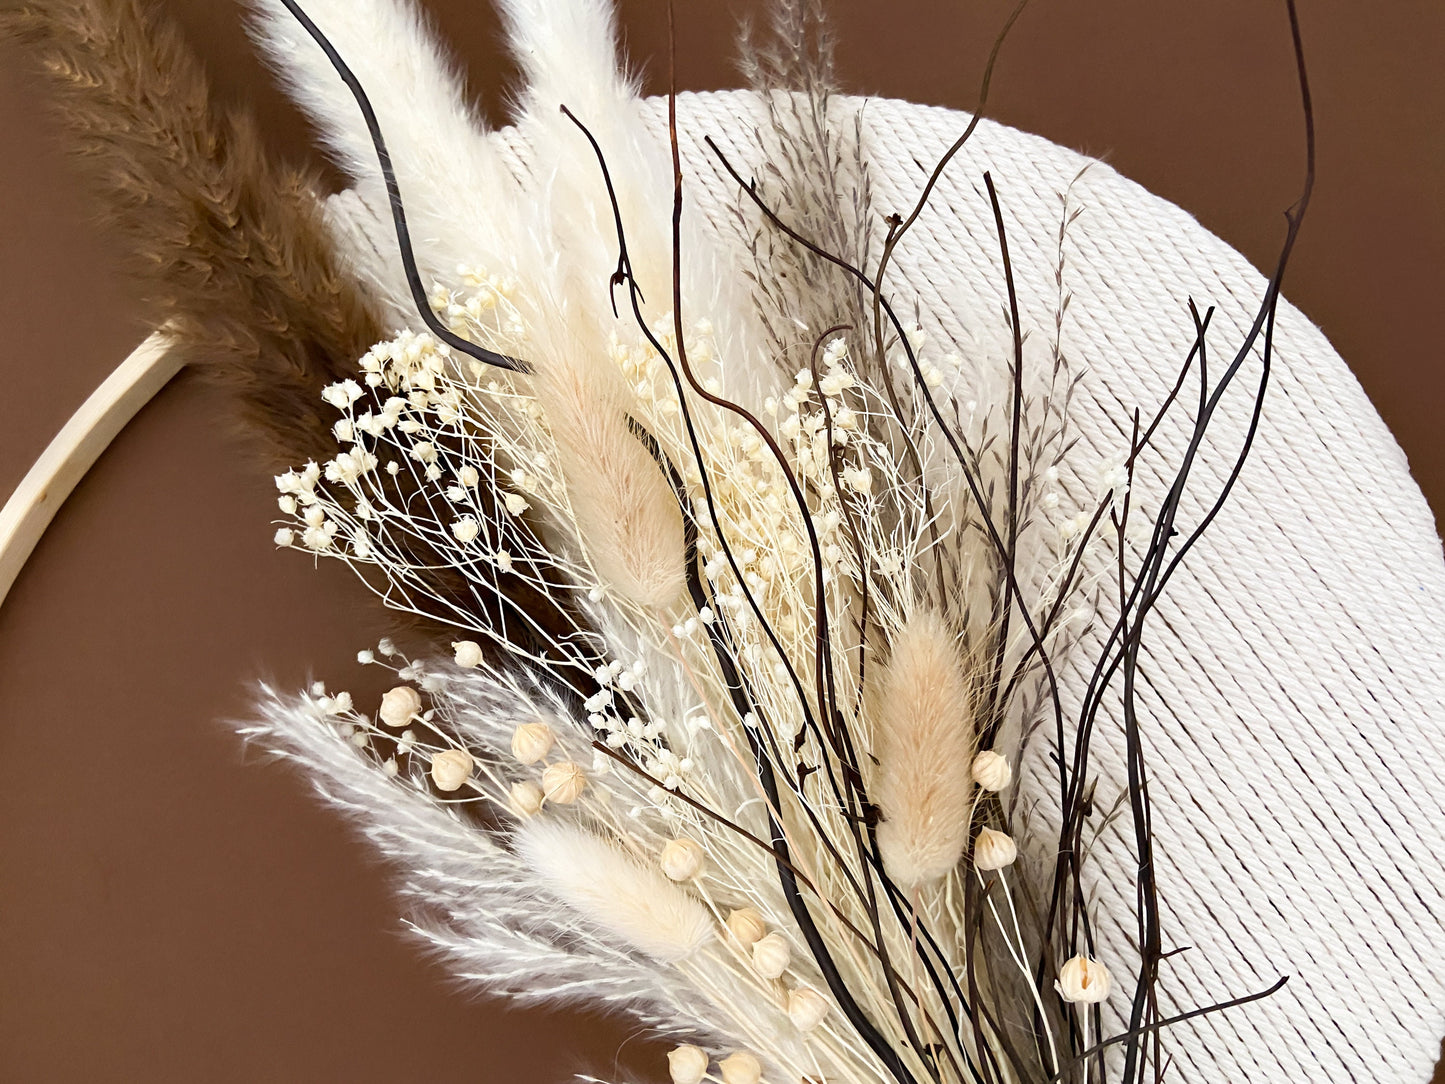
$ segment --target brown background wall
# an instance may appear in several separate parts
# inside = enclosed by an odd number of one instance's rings
[[[624,1024],[507,1010],[454,995],[440,971],[402,940],[381,871],[346,828],[318,810],[294,775],[256,763],[216,719],[242,714],[257,676],[294,686],[315,672],[364,692],[351,655],[387,627],[343,571],[272,552],[272,489],[219,430],[220,406],[183,376],[124,432],[61,513],[0,613],[0,1078],[13,1081],[553,1080],[582,1065],[656,1078],[655,1063]],[[1437,323],[1445,246],[1445,7],[1436,0],[1300,0],[1319,121],[1320,185],[1286,291],[1332,337],[1401,441],[1438,516],[1445,511],[1445,447],[1439,437],[1443,372]],[[1251,0],[1037,0],[1006,49],[991,114],[1096,155],[1184,207],[1262,266],[1271,259],[1297,182],[1301,145],[1283,4]],[[9,492],[66,417],[145,333],[128,315],[131,293],[42,114],[37,88],[12,45],[0,42],[0,365],[8,388],[0,435],[0,492]],[[972,105],[983,58],[1008,5],[1001,0],[832,0],[847,88],[963,108]],[[258,107],[279,150],[305,154],[306,133],[250,57],[231,2],[166,0],[212,68],[223,97]],[[734,86],[731,45],[737,16],[762,9],[760,0],[679,4],[681,84],[696,89]],[[495,15],[479,0],[427,0],[494,117],[512,73],[497,54]],[[657,90],[666,59],[663,0],[623,0],[626,42]]]

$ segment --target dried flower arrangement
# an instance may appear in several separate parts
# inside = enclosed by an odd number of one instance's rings
[[[528,79],[513,146],[482,133],[415,12],[402,0],[253,0],[255,36],[357,187],[323,203],[315,179],[271,165],[246,118],[220,115],[180,41],[135,0],[55,0],[8,16],[44,53],[125,226],[147,257],[174,346],[235,389],[281,472],[276,545],[339,560],[451,653],[410,657],[388,639],[357,658],[397,676],[374,714],[344,692],[267,690],[245,737],[302,765],[326,800],[352,817],[400,872],[413,928],[463,978],[497,995],[615,1008],[675,1045],[666,1059],[672,1081],[1021,1082],[1160,1079],[1167,1027],[1269,995],[1283,983],[1170,1016],[1157,997],[1167,943],[1154,884],[1146,744],[1135,692],[1146,623],[1172,576],[1229,496],[1259,424],[1281,281],[1309,197],[1313,159],[1277,265],[1249,331],[1217,374],[1208,369],[1210,312],[1189,307],[1197,337],[1168,399],[1130,418],[1130,438],[1082,501],[1070,430],[1077,373],[1066,349],[1068,230],[1082,210],[1060,193],[1053,328],[1022,326],[1000,188],[982,174],[1003,270],[1002,355],[937,349],[924,310],[905,320],[893,259],[978,119],[937,163],[907,217],[876,213],[854,107],[835,95],[829,43],[813,0],[778,0],[768,39],[746,50],[766,164],[752,180],[708,138],[709,164],[734,182],[736,236],[720,239],[687,214],[676,94],[661,133],[617,62],[611,8],[604,0],[503,0],[512,47]],[[1092,841],[1120,829],[1134,840],[1136,959],[1096,958]],[[1197,523],[1178,519],[1192,467],[1223,399],[1251,362],[1255,406],[1228,478]],[[1132,482],[1159,426],[1186,411],[1187,449],[1155,507],[1141,508]],[[1105,808],[1090,745],[1103,715],[1123,726],[1127,778]],[[1059,691],[1064,668],[1083,675],[1081,707],[1067,713]],[[1311,115],[1294,5],[1289,4],[1307,128]]]

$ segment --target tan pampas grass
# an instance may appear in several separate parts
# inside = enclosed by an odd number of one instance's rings
[[[941,878],[958,864],[966,845],[970,826],[971,765],[975,736],[973,700],[956,637],[937,613],[924,609],[912,614],[897,632],[876,691],[875,754],[878,760],[875,796],[884,818],[878,829],[878,842],[888,871],[904,888],[916,888]]]
[[[320,397],[323,388],[356,375],[356,359],[384,336],[375,302],[341,266],[323,219],[319,180],[312,172],[278,164],[268,157],[252,117],[216,107],[201,65],[174,26],[141,0],[41,0],[0,15],[0,25],[29,44],[50,80],[55,102],[113,226],[128,245],[154,324],[164,325],[186,360],[236,399],[246,434],[259,438],[268,466],[281,469],[306,460],[325,461],[337,450],[332,413]],[[409,557],[428,593],[453,601],[471,597],[465,581],[439,559],[434,544],[414,539]],[[519,584],[516,593],[537,627],[571,627],[554,602]],[[496,514],[489,493],[482,502],[482,514]]]
[[[544,886],[585,920],[658,961],[670,963],[685,959],[715,937],[715,925],[705,906],[687,890],[667,878],[657,866],[643,866],[588,830],[557,821],[535,820],[520,826],[515,837],[516,848],[526,865],[534,871]]]
[[[49,78],[54,98],[114,226],[127,243],[155,325],[165,324],[177,349],[215,382],[234,392],[244,409],[248,431],[264,436],[268,458],[277,466],[328,455],[335,443],[318,394],[324,386],[353,372],[355,358],[382,335],[374,314],[352,281],[340,273],[321,223],[314,176],[269,161],[253,121],[246,115],[223,112],[212,102],[206,76],[177,29],[141,0],[43,0],[0,14],[0,27],[28,43]]]

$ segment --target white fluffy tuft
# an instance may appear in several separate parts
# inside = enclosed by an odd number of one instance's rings
[[[355,72],[375,111],[397,176],[424,279],[450,278],[458,264],[499,266],[516,239],[506,234],[507,216],[498,209],[509,206],[517,187],[465,96],[462,79],[411,0],[306,0],[305,11]],[[355,99],[307,31],[279,0],[253,0],[252,34],[291,95],[315,123],[338,165],[356,181],[358,192],[379,212],[389,264],[400,270],[377,155]]]
[[[587,922],[612,934],[630,946],[664,963],[683,960],[715,937],[715,926],[706,908],[694,895],[667,879],[657,867],[641,865],[594,834],[563,822],[539,820],[522,825],[515,837],[517,851],[544,885]]]

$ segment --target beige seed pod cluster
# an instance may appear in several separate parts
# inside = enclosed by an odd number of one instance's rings
[[[875,752],[878,762],[875,792],[883,817],[878,829],[878,841],[888,873],[906,890],[936,881],[957,865],[966,846],[969,823],[974,706],[957,639],[941,617],[926,608],[911,615],[896,634],[874,698],[875,710]]]

